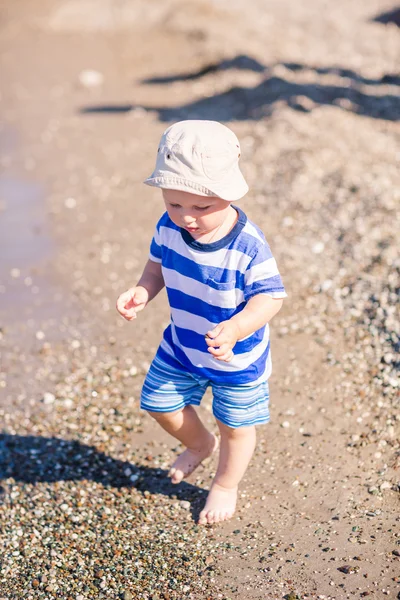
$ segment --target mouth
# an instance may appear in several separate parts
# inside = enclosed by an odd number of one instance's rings
[[[185,227],[185,231],[186,230],[191,233],[198,231],[198,228],[196,227]]]

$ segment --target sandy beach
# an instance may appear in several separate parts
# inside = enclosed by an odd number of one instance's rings
[[[0,2],[1,115],[0,134],[0,599],[238,600],[400,598],[399,468],[400,464],[399,361],[400,340],[399,309],[400,95],[400,12],[390,3],[376,0],[331,2],[275,0],[164,0],[57,0]],[[152,171],[158,139],[170,122],[191,118],[220,120],[233,129],[242,143],[241,165],[251,190],[239,205],[263,230],[277,260],[289,296],[272,325],[271,423],[258,429],[258,446],[240,489],[238,510],[232,520],[212,527],[195,525],[216,467],[214,458],[176,487],[165,476],[180,447],[139,409],[140,388],[170,315],[164,291],[131,323],[124,322],[114,309],[118,294],[136,283],[147,258],[154,227],[164,209],[159,192],[141,183]],[[213,432],[216,428],[208,392],[199,411]]]

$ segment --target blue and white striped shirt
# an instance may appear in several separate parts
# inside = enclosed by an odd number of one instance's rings
[[[227,363],[216,359],[207,350],[205,334],[222,321],[227,320],[242,310],[250,298],[258,294],[267,294],[275,298],[285,298],[286,294],[275,260],[261,230],[248,220],[244,212],[235,206],[239,218],[230,233],[220,240],[205,245],[193,239],[187,231],[175,225],[166,212],[159,221],[150,247],[150,259],[161,264],[171,311],[171,323],[164,332],[163,339],[157,353],[167,363],[206,378],[215,383],[228,385],[252,383],[268,379],[271,371],[271,362],[268,324],[247,337],[237,342],[233,349],[234,355],[232,361]]]

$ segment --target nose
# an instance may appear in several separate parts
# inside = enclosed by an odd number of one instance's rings
[[[184,224],[188,226],[194,223],[195,221],[195,220],[192,216],[188,215],[184,215],[183,218],[183,220]]]

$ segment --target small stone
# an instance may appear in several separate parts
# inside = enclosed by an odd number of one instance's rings
[[[37,331],[35,335],[36,335],[36,339],[41,340],[43,340],[45,337],[45,333],[43,331],[39,330],[40,331]]]
[[[290,427],[290,423],[288,421],[284,421],[283,423],[282,421],[281,427],[284,428],[288,428]]]
[[[288,216],[285,216],[282,221],[282,225],[285,227],[290,227],[293,225],[294,221],[292,217]]]
[[[321,283],[321,287],[322,291],[326,291],[330,289],[332,287],[333,283],[333,281],[329,279],[326,280]]]
[[[50,404],[54,403],[55,399],[55,395],[51,393],[48,392],[43,395],[43,400],[44,404]]]
[[[21,273],[20,269],[16,268],[12,268],[14,269],[11,269],[10,274],[12,278],[16,278],[15,279],[20,277]]]
[[[85,69],[80,72],[79,77],[79,81],[84,87],[89,88],[97,87],[103,84],[104,80],[104,75],[99,71],[92,69]]]
[[[339,566],[337,570],[345,574],[350,574],[354,572],[354,569],[349,565],[344,565],[340,567]]]
[[[181,501],[180,504],[181,507],[186,510],[190,509],[191,505],[189,501]]]
[[[66,208],[71,209],[75,208],[77,204],[77,203],[76,199],[72,197],[69,197],[65,199],[64,204]]]
[[[120,596],[121,600],[133,600],[133,598],[132,594],[128,591],[123,591]]]
[[[319,254],[323,252],[325,247],[324,243],[322,242],[317,242],[312,248],[312,252],[315,254]]]
[[[390,489],[392,487],[390,482],[386,481],[384,481],[380,486],[380,490],[382,491],[388,489]]]

